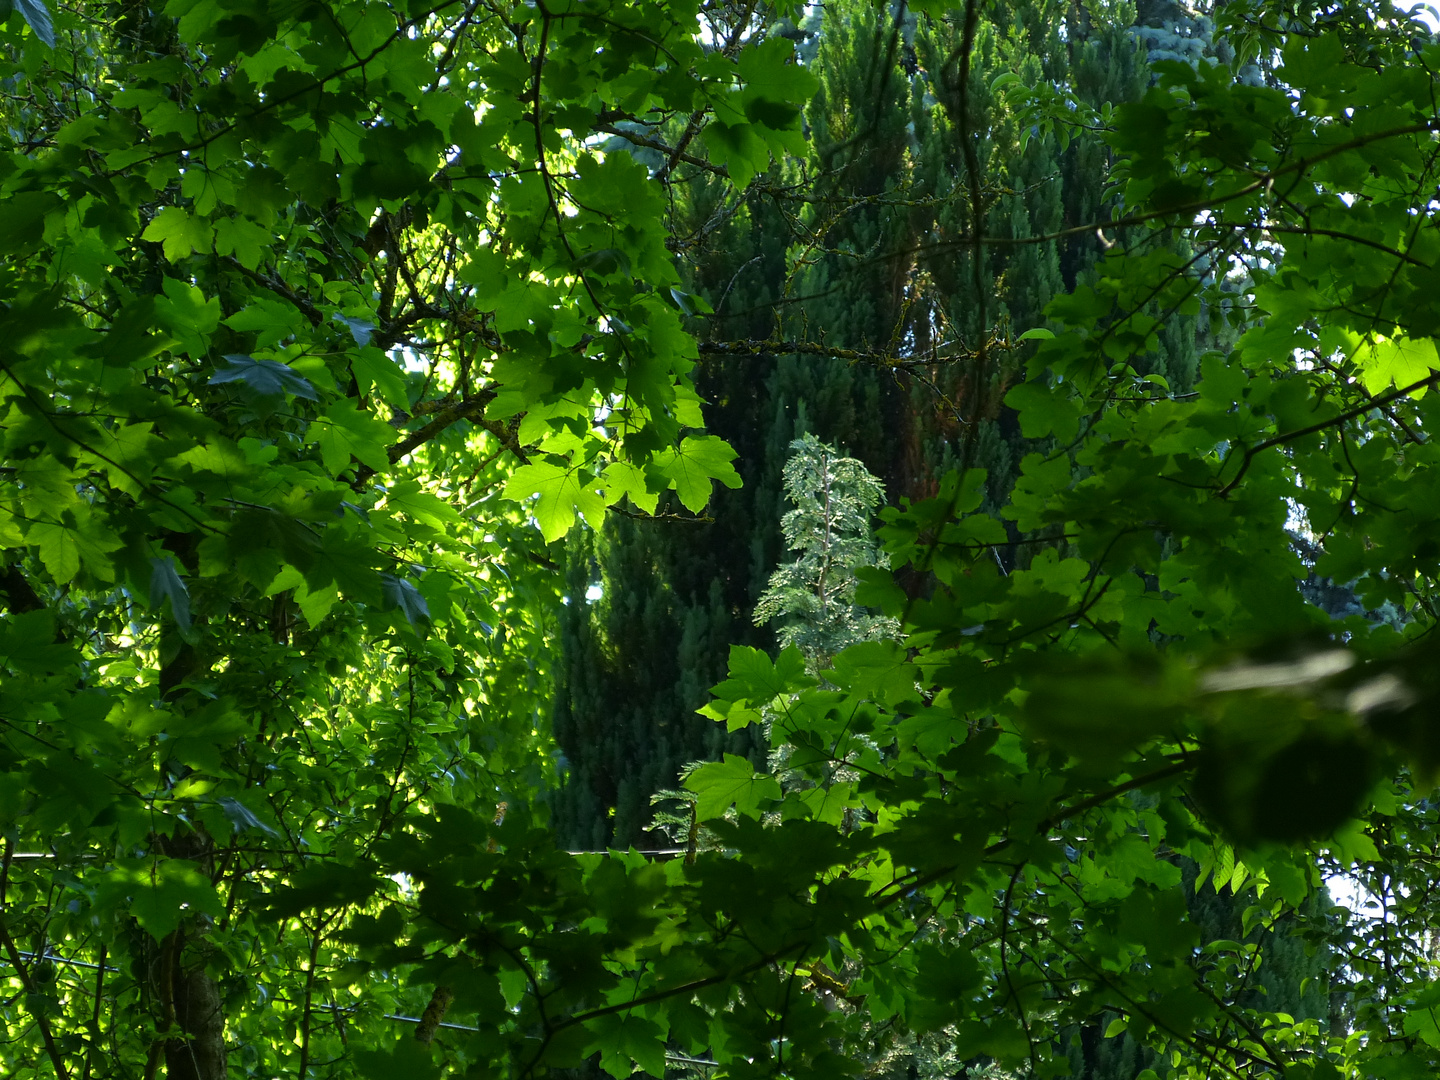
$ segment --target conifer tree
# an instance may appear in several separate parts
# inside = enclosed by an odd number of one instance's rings
[[[784,506],[782,471],[793,440],[809,433],[855,457],[896,497],[932,495],[938,477],[962,459],[989,470],[991,504],[1004,502],[1027,444],[1002,400],[1026,353],[1018,333],[1044,324],[1043,305],[1079,280],[1103,248],[1099,237],[1012,244],[1095,218],[1104,202],[1109,151],[1084,128],[1031,138],[1002,81],[1065,86],[1092,108],[1139,95],[1146,83],[1142,49],[1122,5],[1094,7],[1082,22],[1038,0],[1003,3],[981,21],[965,94],[946,60],[959,45],[960,26],[869,0],[838,0],[782,26],[821,86],[806,112],[808,154],[781,162],[737,198],[711,175],[697,171],[674,210],[691,288],[714,309],[696,322],[704,343],[696,387],[707,400],[707,423],[736,449],[744,488],[720,493],[712,521],[646,520],[612,518],[603,534],[572,546],[565,669],[556,699],[555,730],[569,774],[555,802],[555,823],[576,846],[637,843],[644,832],[650,792],[670,785],[683,762],[720,752],[706,723],[695,715],[708,684],[723,677],[727,643],[773,648],[774,633],[749,618],[786,546],[778,525]],[[1167,321],[1161,359],[1140,375],[1159,374],[1179,393],[1193,383],[1201,320],[1177,314]],[[978,277],[966,243],[978,184],[986,235],[1008,241],[984,250]],[[763,748],[736,740],[724,748],[763,763]],[[965,138],[974,144],[978,175],[968,174]],[[616,138],[640,156],[657,152]],[[592,585],[601,586],[601,600],[583,600]],[[870,361],[824,354],[854,350]],[[983,341],[986,371],[976,370]]]
[[[870,614],[855,603],[856,569],[865,566],[887,566],[889,561],[874,541],[870,520],[884,496],[883,486],[856,459],[839,456],[834,449],[808,434],[792,442],[792,455],[784,469],[785,493],[793,508],[785,514],[781,525],[786,545],[797,557],[791,562],[782,563],[774,572],[754,611],[756,624],[784,620],[777,636],[782,647],[796,646],[816,667],[826,667],[830,656],[852,644],[895,635],[899,626],[893,619]]]
[[[838,445],[898,497],[932,494],[937,477],[961,462],[989,470],[988,503],[1004,503],[1028,444],[1002,400],[1026,355],[1017,335],[1042,325],[1049,299],[1086,281],[1092,263],[1122,238],[1091,234],[1032,244],[1026,240],[1103,217],[1111,151],[1086,127],[1040,131],[1013,87],[1062,87],[1081,116],[1142,95],[1150,79],[1145,53],[1197,63],[1231,59],[1209,22],[1175,5],[1150,5],[1133,15],[1121,5],[1058,6],[1030,0],[996,4],[977,29],[976,62],[963,89],[946,61],[960,43],[962,26],[867,0],[836,0],[784,29],[821,86],[806,113],[809,155],[783,162],[736,200],[708,175],[697,173],[678,207],[691,288],[714,308],[696,327],[707,343],[758,342],[754,353],[706,352],[697,380],[711,429],[735,446],[744,489],[721,492],[714,523],[613,518],[603,534],[572,542],[565,669],[556,709],[556,731],[570,774],[556,798],[557,826],[578,847],[643,843],[653,793],[668,791],[687,762],[740,751],[763,767],[767,747],[722,733],[693,714],[710,682],[720,681],[729,642],[774,649],[774,622],[751,625],[751,610],[767,615],[779,602],[767,585],[788,544],[782,529],[786,459],[797,440]],[[1158,376],[1176,394],[1193,389],[1201,354],[1229,336],[1221,312],[1159,311],[1161,344],[1135,377]],[[1073,1065],[1088,1080],[1128,1080],[1153,1062],[1132,1038],[1089,1027],[1075,1031]],[[875,1058],[876,1075],[949,1075],[945,1047],[901,1038]],[[1324,958],[1286,964],[1289,939],[1266,934],[1263,984],[1287,1004]],[[885,366],[784,349],[787,341],[888,355]],[[983,249],[978,273],[968,244],[978,189],[985,236],[1005,241]],[[1239,917],[1228,898],[1209,893],[1191,901],[1227,924]],[[683,812],[651,841],[669,845]],[[1035,551],[1017,547],[1008,561],[1021,566]],[[974,370],[982,341],[989,370]]]

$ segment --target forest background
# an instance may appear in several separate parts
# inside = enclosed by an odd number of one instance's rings
[[[0,167],[0,545],[0,1022],[5,1076],[127,1077],[531,1075],[884,1076],[1426,1077],[1440,1058],[1433,907],[1436,521],[1433,383],[1439,378],[1436,45],[1430,25],[1387,4],[864,4],[172,0],[167,5],[9,2],[0,36],[6,152]],[[872,537],[869,469],[890,496]]]

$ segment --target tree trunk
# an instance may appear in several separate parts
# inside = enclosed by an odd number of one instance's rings
[[[216,983],[205,971],[203,960],[196,960],[189,966],[184,965],[181,948],[173,952],[175,969],[172,976],[174,1020],[186,1036],[168,1039],[164,1048],[167,1080],[226,1080],[227,1070],[223,1007]]]
[[[204,940],[204,927],[191,918],[172,933],[162,949],[157,989],[164,1022],[172,1033],[163,1046],[167,1080],[227,1080],[226,1048],[224,1039],[225,1013],[218,987],[205,968],[209,950]],[[213,872],[214,842],[208,831],[198,824],[193,831],[158,840],[160,851],[167,857],[195,861],[207,872]]]

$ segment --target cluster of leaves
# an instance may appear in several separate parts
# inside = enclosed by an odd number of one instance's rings
[[[547,772],[539,721],[557,581],[539,543],[625,499],[645,513],[667,489],[693,511],[734,474],[687,378],[697,355],[662,219],[666,177],[684,164],[744,182],[803,139],[799,110],[813,83],[751,5],[502,3],[126,6],[110,21],[28,0],[0,31],[8,87],[0,244],[0,536],[6,613],[0,621],[0,941],[9,989],[0,1006],[7,1075],[311,1076],[533,1075],[593,1058],[616,1077],[698,1059],[723,1076],[830,1077],[859,1069],[878,1020],[910,1033],[952,1031],[955,1060],[1059,1076],[1076,1026],[1108,1011],[1175,1076],[1422,1076],[1440,1061],[1426,957],[1355,931],[1353,1021],[1329,1027],[1258,1009],[1245,997],[1259,953],[1243,941],[1199,942],[1177,887],[1186,856],[1220,887],[1253,896],[1244,929],[1295,913],[1322,881],[1316,854],[1381,875],[1402,841],[1429,851],[1433,811],[1415,795],[1437,766],[1428,635],[1440,562],[1431,338],[1439,324],[1435,89],[1440,51],[1386,8],[1357,8],[1325,35],[1277,30],[1270,86],[1237,85],[1224,68],[1165,63],[1147,99],[1111,114],[1127,216],[1104,224],[1114,246],[1085,286],[1054,302],[1026,382],[1008,393],[1026,434],[1045,439],[999,514],[982,512],[982,474],[952,475],[937,496],[887,512],[881,541],[910,591],[876,573],[855,598],[900,621],[906,637],[846,647],[818,683],[799,654],[738,650],[713,712],[737,729],[772,714],[791,769],[824,782],[784,786],[738,757],[697,769],[687,783],[722,848],[675,861],[559,852],[530,805]],[[1206,357],[1199,394],[1178,397],[1139,373],[1168,313],[1200,304],[1200,257],[1244,275],[1257,318],[1231,354]],[[1328,617],[1299,588],[1313,572],[1404,612],[1397,624]],[[598,151],[599,135],[643,117],[684,123],[664,162]],[[956,65],[967,72],[979,5],[922,12],[962,27]],[[1035,554],[1008,574],[995,552],[1022,545]],[[1411,876],[1386,893],[1419,908]]]
[[[697,354],[662,220],[664,186],[629,155],[599,152],[596,132],[629,116],[684,115],[733,169],[758,168],[797,138],[806,82],[783,43],[749,39],[745,13],[667,4],[345,3],[339,5],[191,2],[57,8],[24,0],[0,27],[4,128],[0,173],[0,601],[0,947],[5,1074],[203,1076],[385,1070],[364,1052],[392,1043],[433,994],[408,968],[366,963],[359,915],[423,919],[402,852],[416,823],[455,803],[516,820],[552,779],[545,728],[559,578],[541,542],[625,499],[645,513],[667,489],[692,511],[703,510],[714,481],[738,484],[726,445],[706,434],[689,373]],[[445,1010],[442,994],[417,1046],[423,1055]]]

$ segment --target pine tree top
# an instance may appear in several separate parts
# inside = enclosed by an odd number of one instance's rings
[[[835,448],[808,434],[791,442],[791,456],[784,469],[784,491],[793,508],[782,518],[782,533],[796,560],[776,568],[753,614],[757,625],[779,618],[787,619],[778,634],[782,646],[795,645],[816,665],[824,667],[830,656],[851,644],[894,634],[893,620],[872,615],[855,603],[856,569],[866,565],[887,566],[886,556],[874,542],[870,521],[884,497],[884,485],[857,459],[841,456]]]

